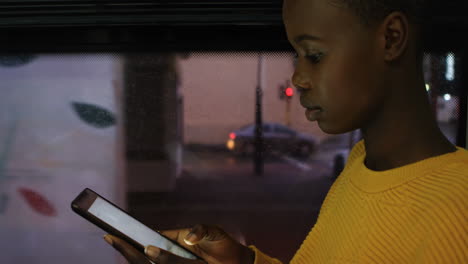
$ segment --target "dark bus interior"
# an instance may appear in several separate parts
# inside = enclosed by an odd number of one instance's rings
[[[359,138],[358,132],[338,138],[317,134],[289,115],[288,110],[284,121],[285,98],[277,98],[279,80],[260,82],[257,78],[257,67],[263,59],[269,65],[265,71],[291,72],[293,57],[281,19],[282,1],[264,0],[201,1],[191,0],[7,0],[0,3],[0,85],[2,112],[0,123],[0,233],[8,234],[0,242],[2,249],[1,263],[57,263],[65,261],[69,263],[125,263],[101,240],[103,232],[72,213],[68,205],[82,187],[88,186],[107,196],[144,223],[161,230],[201,223],[221,225],[243,243],[255,246],[285,262],[291,259],[315,221],[322,201],[340,170],[350,148]],[[468,2],[458,1],[429,1],[425,16],[424,47],[428,75],[427,88],[444,132],[455,145],[467,148],[468,38],[464,37],[468,30]],[[242,127],[253,123],[258,113],[258,102],[253,99],[260,84],[273,87],[271,100],[264,86],[263,121],[286,126],[314,138],[313,149],[307,149],[306,158],[280,154],[275,150],[259,164],[254,155],[232,153],[226,149],[226,140],[238,136]],[[114,114],[97,107],[113,100],[110,81],[100,79],[101,66],[113,67],[120,64],[118,73],[109,73],[113,85],[121,87],[112,106]],[[50,106],[63,98],[83,123],[73,125],[60,107]],[[57,142],[53,150],[35,154],[41,140]],[[60,239],[81,233],[88,235],[76,236],[76,242],[62,243]],[[23,118],[13,130],[9,124],[17,114]],[[22,198],[35,210],[23,212]],[[51,155],[47,162],[32,163],[32,160]],[[255,70],[251,77],[245,77],[243,67]],[[54,83],[60,83],[61,87],[40,90]],[[231,92],[226,97],[218,96],[223,88]],[[52,204],[49,211],[36,204]],[[40,112],[40,120],[27,113]],[[73,132],[56,132],[73,126]],[[31,84],[20,92],[11,90]],[[281,77],[281,85],[288,85],[286,78]],[[232,81],[240,80],[237,89]],[[232,100],[247,97],[235,104]],[[114,176],[99,177],[109,172]],[[45,70],[37,75],[30,72]],[[49,104],[50,110],[41,112]],[[66,173],[73,179],[64,179]]]

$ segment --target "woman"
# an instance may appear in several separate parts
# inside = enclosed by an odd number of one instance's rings
[[[428,102],[423,78],[420,30],[420,0],[285,0],[283,17],[289,41],[297,52],[298,62],[292,81],[301,94],[301,103],[306,109],[306,118],[317,123],[324,132],[334,134],[360,129],[364,138],[353,148],[344,170],[333,185],[322,206],[318,220],[290,263],[468,263],[467,205],[468,151],[453,146],[440,131]],[[265,255],[253,246],[246,247],[235,241],[219,228],[196,225],[193,229],[173,230],[164,233],[201,257],[208,263],[281,263]],[[200,263],[204,262],[183,259],[151,246],[146,249],[146,257],[120,239],[109,235],[104,238],[117,249],[132,263],[149,263],[148,259],[158,263]]]

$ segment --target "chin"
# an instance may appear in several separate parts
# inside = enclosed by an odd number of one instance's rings
[[[332,123],[321,120],[317,120],[319,128],[325,133],[330,134],[336,135],[334,134],[341,134],[350,132],[354,130],[355,130],[355,128],[347,127],[348,126],[343,126],[343,124]]]

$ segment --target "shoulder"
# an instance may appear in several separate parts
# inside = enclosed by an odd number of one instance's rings
[[[463,187],[462,189],[458,188],[465,196],[468,189],[468,151],[462,148],[457,147],[457,151],[453,153],[445,154],[448,156],[444,160],[445,163],[427,176],[435,181],[439,179],[440,184],[440,188],[451,190],[453,189],[449,187]]]
[[[468,151],[458,147],[456,152],[446,154],[427,161],[432,164],[430,172],[422,177],[416,179],[414,182],[421,186],[420,191],[437,192],[443,195],[449,196],[454,195],[461,195],[466,196],[468,188]]]
[[[466,207],[468,203],[468,151],[459,148],[457,152],[448,154],[449,158],[445,157],[443,165],[434,169],[428,174],[410,181],[407,185],[408,194],[412,199],[413,204],[417,204],[423,208],[434,217],[442,221],[443,219],[448,217],[455,220],[455,218],[460,220],[467,217],[467,212]]]

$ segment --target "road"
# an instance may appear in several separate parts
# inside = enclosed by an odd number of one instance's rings
[[[341,143],[331,142],[306,160],[278,154],[265,159],[264,176],[253,175],[252,159],[236,157],[225,151],[209,149],[186,149],[184,157],[184,173],[177,179],[176,190],[168,193],[134,193],[129,195],[129,207],[132,214],[145,223],[158,229],[164,229],[190,226],[197,223],[215,224],[221,226],[242,242],[248,245],[253,244],[265,252],[287,263],[292,257],[309,231],[316,221],[321,204],[333,181],[330,175],[332,171],[331,163],[333,155]]]

